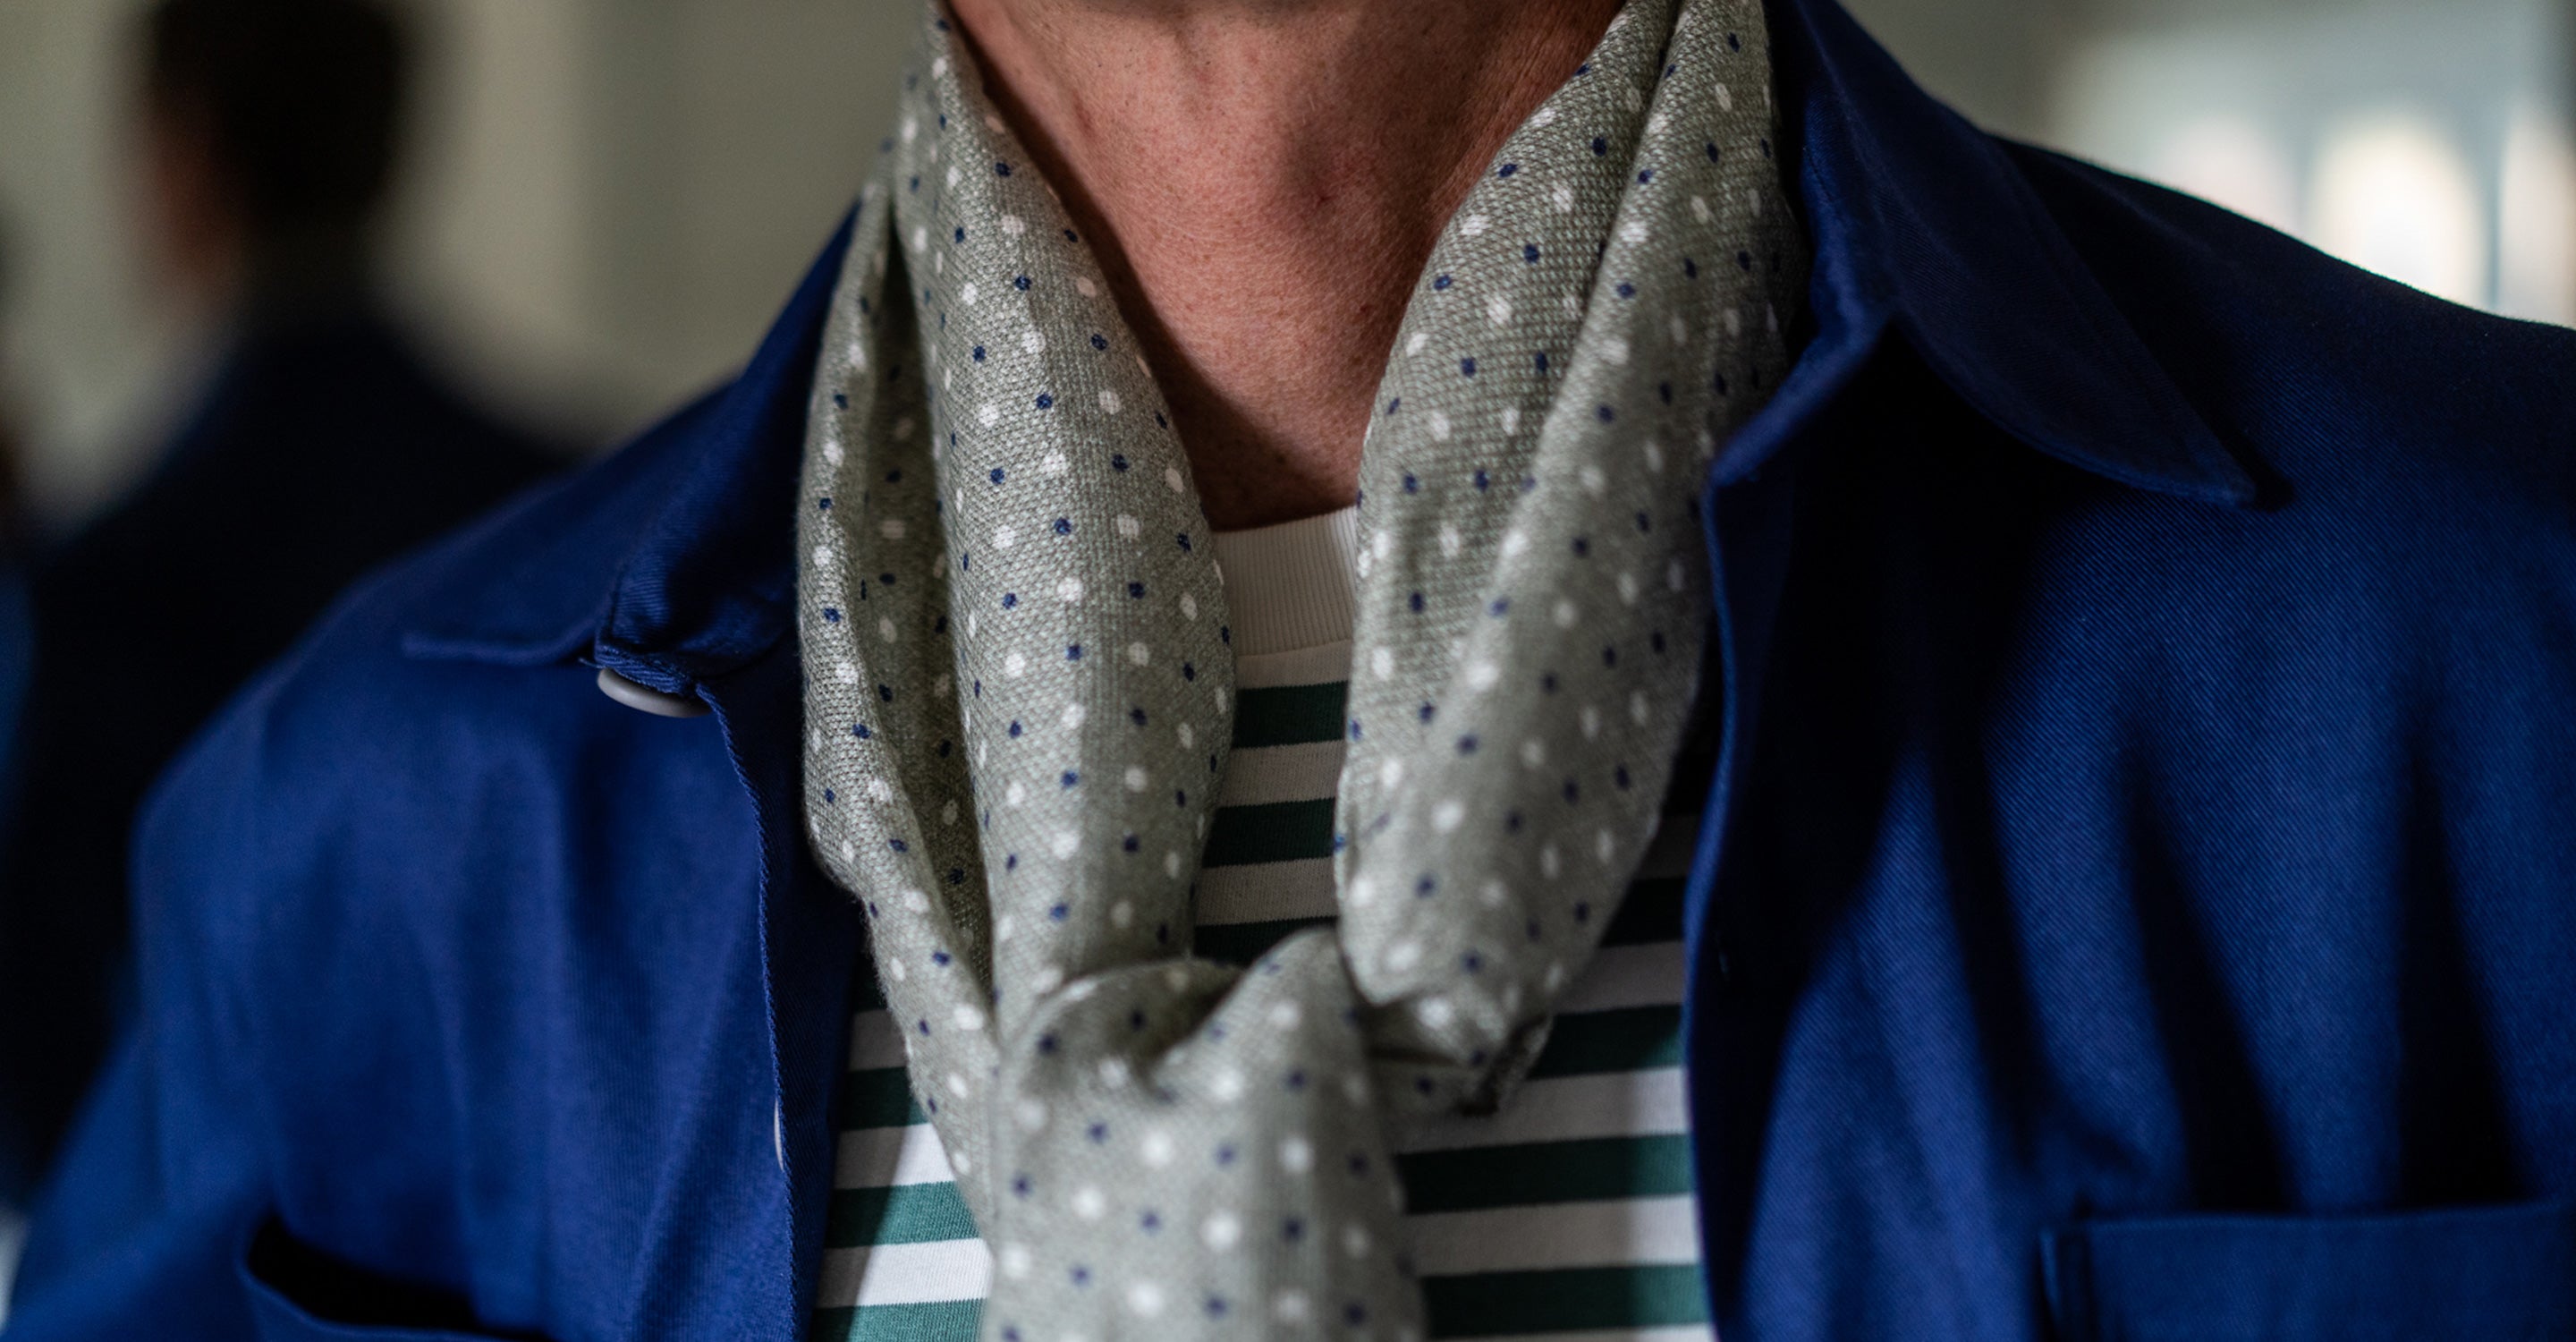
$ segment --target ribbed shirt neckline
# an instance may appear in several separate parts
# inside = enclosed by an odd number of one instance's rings
[[[1355,625],[1355,563],[1359,542],[1357,508],[1351,507],[1329,514],[1261,528],[1214,533],[1215,556],[1225,584],[1235,652],[1239,658],[1267,656],[1350,641]]]

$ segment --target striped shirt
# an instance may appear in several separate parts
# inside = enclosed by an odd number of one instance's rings
[[[1681,1063],[1682,892],[1710,763],[1695,744],[1665,805],[1667,822],[1609,927],[1599,956],[1568,993],[1541,1058],[1502,1114],[1441,1120],[1394,1134],[1432,1338],[1535,1338],[1579,1342],[1712,1342],[1701,1280]],[[1200,957],[1245,964],[1291,932],[1331,921],[1336,908],[1331,853],[1351,652],[1356,514],[1345,513],[1216,538],[1238,658],[1233,751],[1204,854],[1194,947]],[[902,1039],[864,965],[837,1121],[839,1144],[813,1337],[831,1342],[973,1342],[992,1270],[933,1129],[909,1092]]]

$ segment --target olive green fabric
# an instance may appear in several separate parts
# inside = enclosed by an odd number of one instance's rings
[[[1514,135],[1439,239],[1392,351],[1362,463],[1362,583],[1336,826],[1339,924],[1290,937],[1243,971],[1192,957],[1192,892],[1231,737],[1233,671],[1224,595],[1188,467],[1150,373],[1078,233],[997,114],[943,17],[933,14],[882,169],[868,187],[817,368],[800,524],[809,829],[820,862],[868,910],[876,970],[907,1044],[910,1072],[996,1265],[984,1335],[1030,1342],[1123,1337],[1420,1336],[1423,1305],[1405,1256],[1390,1125],[1506,1103],[1646,849],[1698,682],[1709,603],[1695,507],[1706,462],[1784,373],[1804,253],[1780,194],[1759,0],[1633,0],[1588,62]]]

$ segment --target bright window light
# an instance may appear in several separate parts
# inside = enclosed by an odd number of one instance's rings
[[[2317,246],[2354,264],[2446,299],[2472,305],[2488,299],[2488,227],[2474,174],[2456,144],[2429,118],[2413,111],[2388,110],[2345,121],[2327,133],[2313,169],[2307,232]]]

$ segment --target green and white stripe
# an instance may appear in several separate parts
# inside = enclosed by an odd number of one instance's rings
[[[1493,1117],[1444,1119],[1401,1134],[1396,1147],[1433,1338],[1528,1338],[1554,1342],[1710,1342],[1701,1278],[1681,1066],[1681,904],[1706,762],[1681,764],[1665,827],[1607,932],[1601,953],[1565,1001],[1546,1050],[1506,1111]],[[907,1089],[903,1041],[868,975],[855,1019],[839,1114],[839,1152],[813,1336],[835,1342],[971,1342],[993,1272],[935,1135]],[[1348,643],[1239,660],[1234,746],[1199,885],[1197,953],[1242,963],[1294,930],[1329,920],[1335,912],[1331,860],[1334,799],[1342,761]]]

